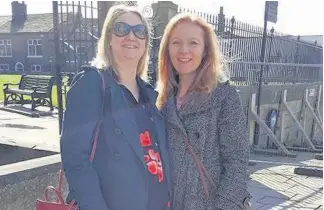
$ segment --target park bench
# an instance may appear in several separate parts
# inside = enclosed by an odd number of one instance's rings
[[[17,84],[6,83],[3,88],[4,96],[4,105],[12,104],[16,104],[18,103],[22,105],[27,104],[31,104],[31,110],[34,111],[36,107],[41,106],[49,106],[51,111],[53,111],[52,96],[51,97],[52,89],[53,85],[55,81],[55,77],[51,76],[37,75],[22,75],[19,83]],[[30,97],[30,99],[24,99],[25,95]]]

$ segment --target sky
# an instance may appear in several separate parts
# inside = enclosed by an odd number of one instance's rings
[[[323,23],[324,15],[323,9],[324,4],[322,0],[278,0],[278,20],[276,24],[268,22],[268,28],[274,27],[276,31],[286,34],[297,35],[323,35]],[[263,22],[265,1],[261,0],[213,0],[215,1],[207,0],[179,0],[173,2],[183,7],[189,8],[193,8],[202,12],[205,12],[213,14],[218,14],[221,6],[223,6],[225,16],[230,17],[234,16],[236,19],[253,25],[263,26]],[[27,11],[29,14],[42,13],[48,13],[52,12],[52,2],[47,0],[29,0],[24,2],[27,4]],[[0,5],[0,15],[11,15],[11,1],[7,0],[1,0]],[[149,5],[152,1],[143,0],[138,2],[140,6]]]

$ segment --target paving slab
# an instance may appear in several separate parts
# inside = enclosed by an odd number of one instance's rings
[[[296,152],[297,156],[295,158],[264,155],[258,154],[251,154],[250,158],[253,163],[249,167],[250,179],[248,183],[248,189],[252,195],[252,210],[258,210],[281,209],[323,209],[323,177],[313,177],[294,174],[295,167],[313,167],[323,170],[323,161],[315,159],[314,153],[306,152]],[[0,144],[14,145],[24,147],[40,149],[55,152],[59,152],[58,120],[57,115],[49,116],[44,116],[37,118],[33,118],[18,114],[2,111],[0,109]]]

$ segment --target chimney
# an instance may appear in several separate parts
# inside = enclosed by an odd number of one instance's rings
[[[22,3],[17,2],[19,1],[14,1],[11,3],[12,9],[12,20],[15,21],[23,21],[27,19],[27,7],[23,0]]]

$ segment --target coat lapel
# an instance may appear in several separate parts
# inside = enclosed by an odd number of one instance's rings
[[[220,83],[218,87],[213,92],[209,93],[196,92],[192,92],[189,94],[187,103],[183,105],[183,106],[180,110],[179,114],[180,118],[186,118],[186,114],[187,115],[194,113],[198,113],[206,111],[214,107],[216,105],[214,104],[220,105],[219,102],[222,101],[225,96],[226,95],[219,94],[219,89],[224,85],[228,84],[228,82],[222,82],[224,83]]]
[[[170,96],[167,101],[165,106],[163,109],[167,118],[167,122],[175,126],[181,130],[186,137],[187,133],[179,116],[178,113],[176,105],[176,101],[174,96]]]
[[[136,122],[135,117],[132,112],[129,106],[126,98],[123,93],[121,89],[113,79],[110,79],[110,87],[111,101],[112,101],[111,106],[112,116],[115,122],[125,137],[127,141],[135,153],[141,161],[146,171],[146,165],[144,161],[144,153],[143,149],[140,144],[139,133]],[[116,84],[112,86],[111,84]]]
[[[160,146],[159,147],[160,149],[163,166],[165,176],[167,181],[168,189],[171,194],[172,190],[171,173],[170,165],[170,161],[169,154],[166,147],[160,145],[166,145],[166,130],[164,118],[162,118],[162,116],[156,108],[153,109],[154,110],[155,109],[155,113],[158,113],[154,115],[153,120],[157,136],[157,140]]]
[[[140,80],[139,83],[141,87],[145,92],[145,93],[148,98],[150,106],[151,106],[153,121],[156,132],[157,141],[159,145],[166,145],[166,132],[165,121],[159,110],[157,109],[155,105],[158,94],[158,93],[151,88],[146,86],[143,81]],[[170,161],[168,152],[166,148],[159,146],[160,149],[163,166],[165,176],[167,181],[168,189],[171,194],[172,191],[172,187],[171,174]]]
[[[127,100],[122,91],[118,86],[111,75],[107,75],[106,83],[111,95],[111,100],[115,103],[111,103],[112,116],[115,122],[120,129],[124,135],[127,141],[133,150],[141,161],[146,171],[147,169],[146,163],[144,161],[144,152],[139,142],[139,133],[136,124],[135,116],[133,114],[128,104]],[[157,140],[160,145],[166,145],[166,136],[165,121],[160,112],[155,106],[156,101],[158,93],[151,88],[152,87],[147,87],[148,84],[138,78],[137,80],[139,83],[141,89],[145,91],[145,93],[148,98],[150,106],[152,106],[152,112],[153,120],[157,136]],[[168,189],[171,194],[172,191],[171,172],[169,156],[167,150],[160,146],[161,150],[161,156],[163,163],[164,170],[168,186]]]
[[[165,107],[162,109],[164,110],[168,125],[168,127],[170,134],[167,136],[174,135],[175,135],[181,138],[173,139],[168,139],[170,151],[175,159],[172,161],[183,161],[186,151],[187,148],[185,143],[184,142],[184,138],[188,138],[187,136],[187,132],[178,114],[175,97],[174,96],[170,96],[167,101]],[[177,151],[173,151],[173,148],[177,148]],[[181,173],[181,170],[174,170],[180,173]],[[181,177],[183,174],[181,175],[175,175],[176,177],[179,176]],[[171,132],[176,132],[176,134],[171,134]]]

